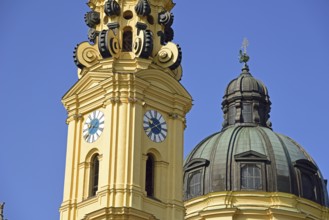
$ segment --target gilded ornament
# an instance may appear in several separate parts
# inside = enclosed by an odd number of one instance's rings
[[[173,43],[169,42],[169,43],[162,47],[155,58],[154,61],[156,64],[164,68],[171,68],[169,69],[174,70],[176,69],[180,66],[182,58],[182,53],[181,48],[177,45]],[[176,73],[179,75],[178,78],[180,79],[182,73]]]
[[[89,67],[97,63],[100,58],[99,53],[95,45],[91,45],[87,42],[83,42],[75,47],[74,52],[74,56],[73,54],[75,64],[81,69],[82,69],[85,67]]]

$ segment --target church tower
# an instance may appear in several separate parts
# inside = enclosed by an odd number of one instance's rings
[[[185,127],[185,115],[191,109],[192,98],[179,81],[182,75],[181,61],[182,57],[181,48],[172,42],[174,35],[172,27],[174,16],[170,11],[175,6],[171,0],[89,0],[88,5],[91,10],[85,14],[85,22],[89,28],[88,35],[89,41],[80,43],[74,50],[74,60],[78,68],[78,80],[63,97],[62,101],[68,113],[67,121],[68,129],[66,163],[63,201],[60,208],[60,220],[126,219],[147,220],[183,219],[185,212],[182,199],[183,195],[182,191],[183,177],[182,169],[183,163],[183,135]]]

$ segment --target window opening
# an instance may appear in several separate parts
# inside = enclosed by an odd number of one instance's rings
[[[252,107],[251,103],[243,103],[242,109],[243,121],[244,122],[252,122]]]
[[[184,200],[187,200],[204,194],[204,177],[206,168],[209,164],[209,161],[205,159],[201,158],[195,158],[188,162],[184,167]]]
[[[303,196],[306,198],[311,200],[316,201],[316,189],[314,181],[312,177],[313,177],[313,174],[307,174],[302,172],[301,174],[302,184],[302,188]]]
[[[299,179],[300,184],[299,189],[299,194],[303,197],[310,200],[317,202],[321,204],[324,204],[324,198],[322,197],[323,193],[323,189],[321,185],[321,181],[318,174],[318,169],[314,164],[309,161],[305,159],[301,159],[296,161],[294,166],[297,168],[297,175]]]
[[[122,51],[125,52],[131,52],[132,50],[132,32],[130,28],[126,30],[125,30],[123,34],[123,47]]]
[[[99,164],[98,155],[99,154],[95,155],[91,161],[91,165],[90,182],[90,196],[95,196],[97,191],[98,191],[99,173]]]
[[[154,197],[154,164],[154,159],[152,155],[151,154],[147,154],[148,158],[146,162],[146,174],[145,189],[146,193],[147,191],[147,196],[150,197]]]
[[[229,124],[234,124],[235,122],[236,109],[235,106],[229,106],[228,115],[228,119],[227,119]]]
[[[201,178],[202,176],[201,169],[190,174],[188,180],[188,198],[192,198],[201,195]]]
[[[255,190],[262,189],[262,183],[261,168],[255,164],[243,164],[241,168],[241,189],[253,189]]]
[[[129,11],[125,11],[123,14],[123,16],[126,20],[130,20],[133,16],[133,15],[132,11],[128,10]]]

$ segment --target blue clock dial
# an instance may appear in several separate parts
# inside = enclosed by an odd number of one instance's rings
[[[95,134],[97,131],[99,127],[99,120],[97,118],[93,119],[90,123],[90,126],[88,131],[90,135],[91,134]]]
[[[144,130],[147,136],[153,141],[158,143],[164,141],[167,135],[167,125],[165,120],[162,115],[158,112],[154,110],[148,110],[144,115],[143,124]]]
[[[160,122],[155,118],[153,118],[149,120],[149,128],[151,128],[152,133],[157,134],[159,134],[161,131],[161,126]]]
[[[104,118],[104,114],[100,111],[98,110],[93,112],[87,117],[83,127],[83,136],[86,142],[91,143],[97,140],[100,136],[103,131],[104,127],[104,122],[105,122]]]

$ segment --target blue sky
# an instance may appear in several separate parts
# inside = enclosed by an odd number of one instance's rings
[[[329,103],[328,99],[329,65],[329,0],[278,0],[274,1],[254,0],[219,0],[197,1],[176,0],[174,28],[175,32],[174,42],[180,44],[183,50],[183,84],[193,97],[194,105],[187,118],[187,127],[185,135],[185,156],[199,142],[207,136],[221,129],[222,119],[221,102],[226,84],[240,73],[241,65],[238,61],[238,51],[245,36],[249,39],[250,70],[254,77],[262,80],[268,87],[272,103],[271,120],[273,124],[273,130],[291,137],[303,146],[317,162],[325,178],[329,178],[329,146],[328,142],[329,128]],[[60,101],[62,96],[77,80],[76,68],[73,62],[72,52],[75,45],[87,39],[87,27],[84,22],[84,14],[89,10],[84,1],[69,1],[65,0],[49,1],[36,0],[32,1],[0,1],[1,52],[0,67],[1,132],[0,157],[1,176],[0,187],[0,201],[6,201],[5,217],[11,220],[19,219],[50,220],[59,220],[58,209],[62,199],[67,127],[65,123],[66,113]]]

